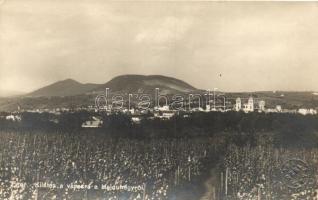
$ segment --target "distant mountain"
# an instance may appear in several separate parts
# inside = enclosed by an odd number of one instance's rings
[[[8,110],[11,111],[16,110],[18,106],[24,109],[46,108],[67,107],[76,107],[94,105],[97,94],[104,93],[106,88],[109,88],[111,93],[119,93],[123,94],[132,93],[140,93],[154,95],[155,88],[160,88],[160,94],[176,94],[197,93],[195,94],[206,92],[198,89],[183,81],[175,78],[158,75],[151,75],[147,76],[141,75],[122,75],[114,78],[104,84],[83,84],[71,79],[60,81],[39,89],[26,95],[7,98],[0,98],[0,111]],[[242,98],[243,104],[249,96],[253,96],[255,99],[256,105],[258,100],[266,100],[266,108],[272,108],[279,104],[284,108],[292,109],[305,108],[314,108],[318,109],[318,93],[311,91],[296,92],[288,91],[259,91],[257,92],[229,92],[224,94],[229,102],[235,105],[235,99],[238,97]]]
[[[110,89],[112,93],[119,93],[123,94],[132,93],[141,93],[153,95],[155,94],[155,88],[159,88],[161,95],[170,94],[181,94],[200,91],[184,81],[170,77],[158,75],[151,75],[147,76],[141,75],[122,75],[114,78],[104,84],[83,84],[74,80],[70,79],[59,81],[22,96],[9,98],[0,98],[0,111],[13,111],[20,107],[23,109],[54,108],[59,107],[76,107],[92,105],[94,104],[96,95],[100,93],[104,93],[106,88]]]
[[[145,93],[149,92],[153,93],[155,90],[155,88],[159,88],[161,94],[168,94],[183,93],[190,92],[196,90],[196,88],[181,80],[170,77],[163,76],[159,75],[152,75],[148,76],[140,75],[122,75],[114,78],[104,84],[83,84],[76,81],[72,79],[68,79],[54,83],[50,85],[46,86],[26,95],[26,96],[31,97],[38,97],[69,96],[82,95],[87,94],[91,94],[101,92],[105,92],[105,89],[108,88],[113,92],[128,93],[134,93],[141,92]]]
[[[80,83],[72,79],[65,79],[67,80],[59,81],[57,82],[39,89],[26,95],[26,96],[31,97],[43,97],[62,96],[72,96],[77,95],[84,94],[90,91],[98,86],[98,84],[93,84],[89,83],[85,84]]]
[[[174,78],[165,76],[157,75],[151,75],[147,76],[141,75],[121,75],[123,76],[118,76],[112,79],[108,82],[99,86],[93,90],[96,91],[105,91],[105,88],[109,88],[112,92],[131,93],[135,93],[139,92],[144,93],[155,93],[155,88],[159,88],[161,94],[167,94],[186,93],[197,90],[196,88],[185,82],[181,80]]]

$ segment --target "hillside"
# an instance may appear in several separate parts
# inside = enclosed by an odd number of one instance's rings
[[[75,107],[93,105],[97,94],[104,93],[106,88],[109,88],[111,93],[119,93],[123,94],[132,93],[140,93],[154,95],[155,88],[160,88],[160,94],[171,94],[167,96],[175,94],[186,94],[191,92],[200,93],[204,91],[198,89],[183,81],[175,78],[158,75],[152,75],[148,76],[140,75],[122,75],[114,78],[104,84],[83,84],[71,79],[60,81],[39,89],[27,95],[8,98],[0,98],[0,111],[16,110],[18,106],[24,109],[49,108],[64,107]],[[292,109],[305,108],[318,108],[318,93],[311,91],[296,92],[288,91],[260,91],[258,92],[240,92],[224,93],[228,101],[234,104],[237,97],[242,98],[243,104],[249,96],[253,96],[257,100],[266,100],[266,108],[272,108],[279,104],[284,108]]]
[[[129,93],[135,93],[139,92],[148,93],[154,93],[155,88],[159,88],[162,94],[166,94],[185,93],[190,92],[196,90],[196,88],[181,80],[170,77],[163,76],[159,75],[152,75],[148,76],[140,75],[122,75],[114,78],[104,84],[83,84],[72,79],[68,79],[54,83],[39,89],[26,95],[28,97],[59,97],[79,95],[92,94],[100,92],[104,92],[106,88],[110,88],[110,90],[114,92]]]
[[[186,93],[197,90],[196,88],[185,82],[181,80],[174,78],[165,76],[157,75],[143,76],[145,75],[121,75],[123,76],[118,76],[112,79],[108,82],[94,89],[94,91],[105,91],[105,88],[110,88],[110,90],[114,92],[131,93],[135,93],[139,92],[146,93],[154,93],[155,88],[159,88],[161,94],[167,94]]]
[[[65,79],[67,80],[59,81],[57,82],[39,89],[26,95],[26,96],[31,97],[43,97],[62,96],[72,96],[82,94],[84,94],[90,91],[98,86],[97,84],[93,84],[87,83],[89,84],[83,84],[76,81],[72,79]]]

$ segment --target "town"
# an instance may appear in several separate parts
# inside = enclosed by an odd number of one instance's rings
[[[140,123],[142,119],[155,119],[168,120],[177,115],[185,118],[189,116],[190,113],[199,112],[238,112],[249,113],[253,112],[264,113],[284,113],[306,115],[317,115],[317,110],[312,108],[308,108],[288,109],[284,108],[280,105],[278,105],[267,107],[265,100],[250,96],[249,98],[241,98],[239,97],[234,99],[228,98],[224,95],[213,95],[204,104],[200,95],[195,95],[189,96],[189,102],[184,102],[181,98],[177,101],[169,102],[167,97],[159,95],[155,102],[153,102],[154,107],[149,100],[147,107],[140,104],[131,104],[131,101],[127,107],[128,108],[123,107],[123,101],[120,107],[118,107],[118,101],[114,101],[110,104],[101,105],[99,101],[94,105],[90,105],[86,107],[82,106],[74,108],[68,108],[64,107],[51,109],[46,108],[42,109],[24,109],[19,106],[15,112],[4,112],[0,113],[0,119],[3,119],[11,121],[21,121],[21,113],[49,113],[55,115],[59,115],[62,113],[70,113],[84,111],[91,113],[91,118],[82,124],[82,128],[99,128],[103,123],[102,119],[97,114],[95,117],[94,113],[103,113],[107,115],[121,113],[130,116],[133,123],[138,124]],[[54,123],[59,123],[56,119]],[[176,103],[180,105],[176,107]]]

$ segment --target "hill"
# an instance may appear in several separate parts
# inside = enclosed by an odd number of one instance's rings
[[[80,83],[72,79],[65,79],[67,80],[59,81],[57,82],[39,89],[28,94],[25,96],[32,97],[43,97],[62,96],[72,96],[77,95],[84,94],[90,91],[98,86],[98,84],[93,84],[89,83],[85,84]]]
[[[141,75],[121,75],[123,76],[118,76],[112,79],[108,82],[94,89],[95,92],[101,91],[105,91],[105,88],[110,88],[110,90],[114,92],[129,93],[135,93],[139,92],[144,93],[154,93],[155,88],[159,88],[161,94],[165,94],[188,93],[197,90],[196,88],[185,82],[181,80],[174,78],[165,76],[157,75],[151,75],[147,76]]]
[[[198,89],[183,81],[175,78],[158,75],[151,75],[147,76],[141,75],[122,75],[114,78],[104,84],[83,84],[71,79],[60,81],[39,89],[26,95],[8,98],[0,98],[0,111],[16,110],[18,106],[24,109],[51,108],[62,107],[76,107],[93,105],[97,94],[104,93],[106,88],[110,89],[112,93],[119,93],[123,94],[132,93],[140,93],[154,95],[155,88],[160,88],[160,94],[168,94],[168,96],[175,94],[186,94],[191,92],[198,93],[207,92]],[[266,100],[266,108],[273,108],[277,105],[280,105],[284,108],[292,109],[305,108],[314,108],[318,109],[318,93],[311,91],[296,92],[288,91],[260,91],[256,92],[234,92],[224,93],[227,99],[233,106],[237,97],[241,97],[244,104],[249,96],[253,96],[257,100]]]
[[[159,75],[152,75],[148,76],[140,75],[122,75],[114,78],[104,84],[83,84],[72,79],[68,79],[54,83],[39,89],[26,95],[28,97],[59,97],[92,94],[101,92],[105,92],[105,89],[109,87],[112,92],[129,93],[134,93],[141,92],[145,93],[154,92],[155,88],[159,88],[161,93],[162,94],[166,94],[185,93],[190,92],[196,90],[193,86],[181,80],[170,77],[163,76]]]

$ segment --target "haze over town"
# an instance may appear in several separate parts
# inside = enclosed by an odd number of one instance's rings
[[[11,0],[0,4],[0,97],[7,91],[29,92],[59,80],[71,78],[81,82],[104,83],[120,74],[158,74],[170,76],[183,80],[198,88],[206,89],[216,87],[223,91],[298,90],[318,90],[318,84],[316,64],[317,60],[318,8],[316,3],[261,2],[257,3],[203,2],[129,2],[80,1],[70,0],[63,3],[45,0],[29,0],[25,1]]]

